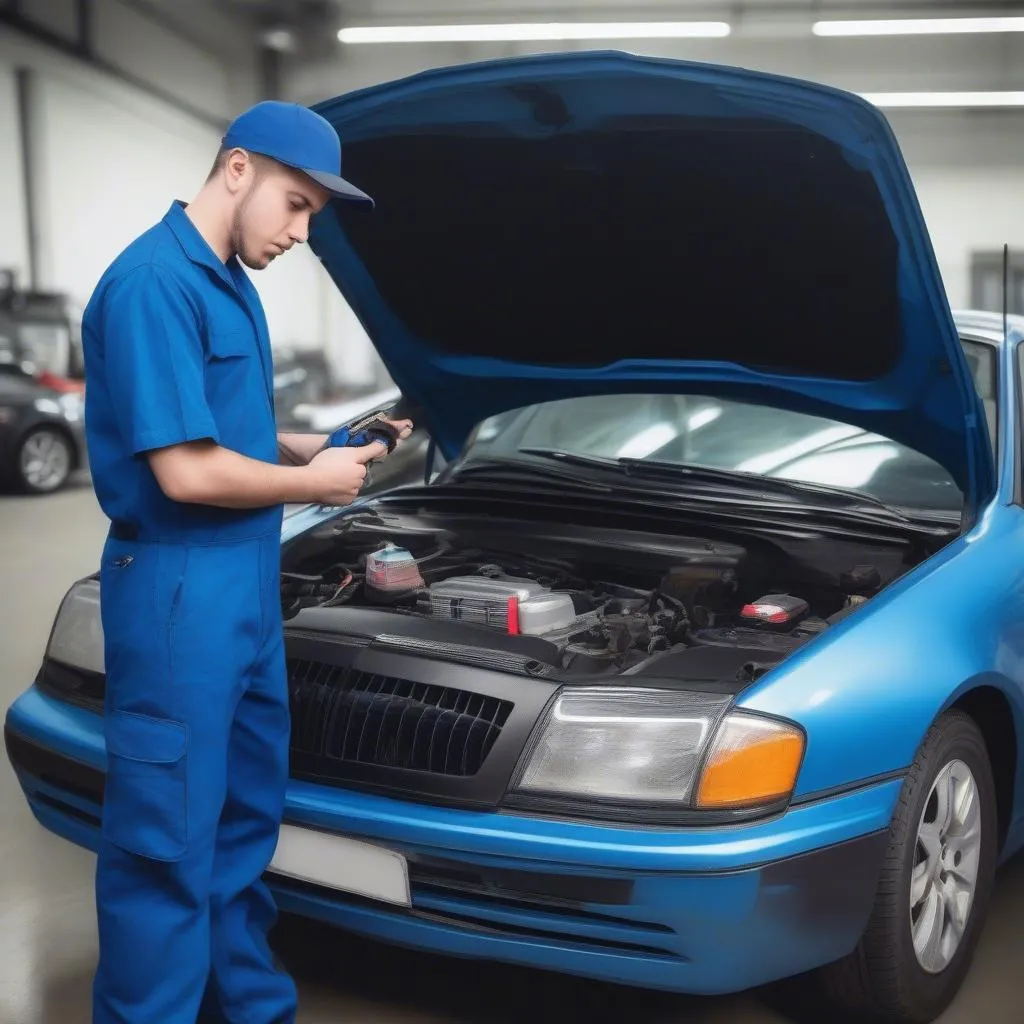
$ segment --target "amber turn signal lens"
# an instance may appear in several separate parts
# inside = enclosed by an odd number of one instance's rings
[[[804,735],[799,729],[786,723],[738,713],[728,716],[720,728],[713,744],[697,790],[696,806],[704,810],[749,808],[776,802],[790,796],[795,786],[805,747]]]

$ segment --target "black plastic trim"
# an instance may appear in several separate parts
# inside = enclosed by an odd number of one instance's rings
[[[63,789],[76,796],[102,804],[105,790],[105,775],[102,771],[78,761],[64,754],[53,751],[13,730],[10,726],[5,724],[4,739],[8,759],[16,771],[21,771],[57,788]]]
[[[78,807],[52,797],[44,793],[37,793],[34,798],[36,802],[43,804],[62,814],[97,828],[101,827],[101,820],[98,816],[85,811]]]
[[[41,692],[60,701],[100,714],[104,708],[105,675],[66,665],[53,659],[48,658],[43,661],[34,683]]]
[[[527,902],[549,910],[553,908],[572,908],[575,914],[584,906],[600,905],[609,907],[629,905],[633,900],[634,884],[632,878],[558,874],[541,871],[526,871],[482,865],[426,856],[411,851],[408,856],[411,885],[415,887],[483,897],[496,901]],[[593,914],[595,918],[619,921],[605,915]]]
[[[713,811],[696,810],[689,807],[668,807],[650,804],[627,804],[594,798],[584,801],[558,797],[509,793],[502,802],[501,810],[515,814],[615,827],[634,828],[724,827],[761,822],[782,815],[790,804],[784,800],[750,809]]]
[[[791,801],[791,806],[800,807],[819,802],[873,787],[887,782],[905,778],[909,771],[908,767],[882,773],[852,782],[803,794]]]
[[[613,950],[620,952],[676,960],[686,959],[668,948],[635,942],[627,939],[603,939],[592,936],[581,936],[566,932],[560,933],[554,929],[543,929],[482,920],[471,915],[414,907],[413,915],[422,919],[463,928],[486,934],[504,937],[531,939],[545,942],[558,941],[562,944],[586,949]]]

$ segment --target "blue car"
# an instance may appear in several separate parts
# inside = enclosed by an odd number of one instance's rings
[[[985,922],[996,867],[1024,846],[1024,544],[1020,436],[1023,321],[992,314],[951,314],[909,175],[887,123],[875,108],[841,91],[752,72],[607,53],[574,53],[444,69],[321,104],[346,143],[345,174],[376,197],[373,211],[333,205],[316,218],[310,244],[363,323],[426,437],[422,477],[340,508],[309,507],[284,521],[281,587],[293,715],[287,817],[267,875],[281,909],[406,946],[679,992],[722,994],[806,973],[822,996],[865,1021],[932,1022],[957,994]],[[104,675],[96,577],[72,586],[58,612],[39,675],[6,715],[6,747],[36,819],[54,833],[93,849],[102,825]]]

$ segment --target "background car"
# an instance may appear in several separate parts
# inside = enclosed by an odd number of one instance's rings
[[[46,494],[62,489],[76,470],[86,468],[88,463],[84,432],[84,398],[78,391],[59,391],[44,385],[13,363],[0,364],[0,484],[31,494]]]

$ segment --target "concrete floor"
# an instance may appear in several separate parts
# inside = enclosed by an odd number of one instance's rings
[[[646,993],[491,964],[480,964],[400,951],[288,919],[277,931],[275,946],[298,979],[302,997],[301,1024],[342,1020],[396,1024],[571,1021],[594,1022],[630,1020],[640,1024],[781,1024],[808,1023],[808,1015],[790,1007],[788,989],[715,999],[689,999]],[[0,766],[0,1016],[2,1024],[88,1024],[91,974],[96,956],[92,884],[92,856],[43,831],[27,810],[5,758]],[[90,488],[86,484],[44,500],[0,497],[0,589],[3,612],[3,671],[0,675],[0,703],[5,708],[35,674],[57,603],[69,583],[94,569],[105,527]],[[1002,873],[980,953],[963,993],[941,1024],[1018,1024],[1022,1020],[1020,966],[1024,952],[1024,859],[1018,859]]]

